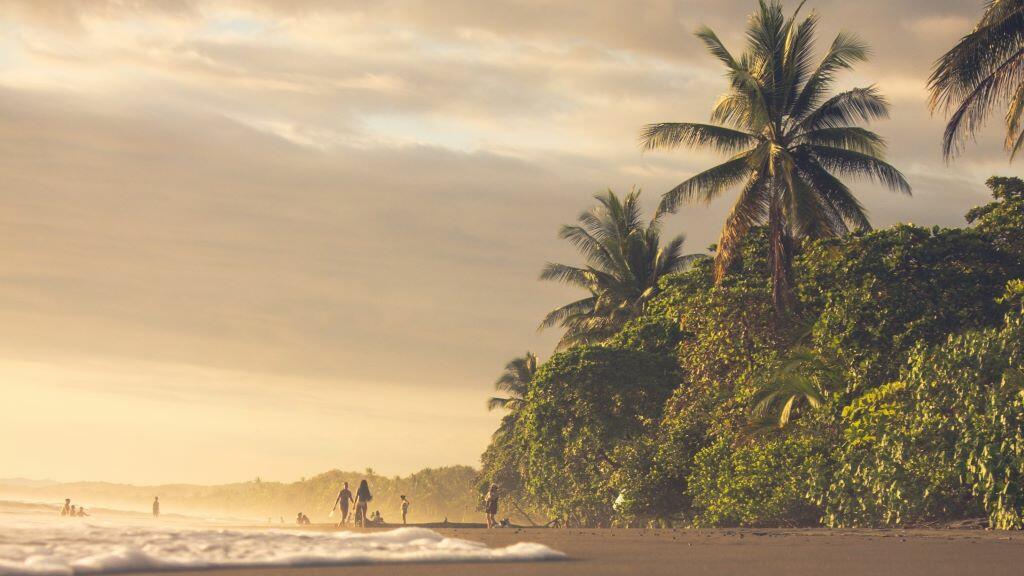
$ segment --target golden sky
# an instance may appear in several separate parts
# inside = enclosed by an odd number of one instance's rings
[[[636,132],[648,121],[704,121],[724,78],[691,34],[699,22],[713,26],[737,50],[752,0],[541,1],[113,0],[0,0],[0,395],[0,476],[145,482],[216,482],[262,478],[292,480],[332,468],[405,473],[427,466],[476,463],[500,415],[483,409],[491,384],[506,361],[530,348],[547,358],[557,335],[533,332],[541,316],[575,294],[535,280],[545,260],[574,261],[574,253],[555,236],[601,189],[641,186],[650,205],[669,187],[716,159],[711,153],[639,153]],[[823,17],[822,44],[842,26],[861,35],[874,47],[874,60],[843,79],[844,86],[877,83],[894,105],[894,118],[874,127],[891,142],[891,161],[905,172],[916,190],[911,200],[857,185],[877,227],[901,221],[958,226],[966,209],[985,201],[984,177],[1015,172],[1000,151],[998,134],[986,134],[969,154],[947,168],[938,154],[942,121],[927,114],[924,85],[932,61],[973,25],[982,0],[809,0]],[[686,232],[691,252],[713,243],[729,200],[686,209],[668,221],[667,232]]]

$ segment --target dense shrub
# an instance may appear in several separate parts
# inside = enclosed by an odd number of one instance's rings
[[[530,387],[522,417],[524,437],[529,447],[527,486],[530,494],[549,516],[584,525],[608,524],[613,514],[612,504],[618,492],[608,483],[612,470],[618,465],[612,457],[616,446],[637,437],[644,431],[646,422],[659,414],[666,399],[678,381],[677,367],[671,358],[639,351],[598,346],[580,346],[555,355],[540,368]]]
[[[687,481],[696,513],[694,520],[696,525],[717,526],[780,526],[805,525],[818,522],[822,512],[813,500],[814,484],[825,464],[824,454],[828,448],[819,438],[806,433],[738,443],[736,438],[726,435],[717,437],[714,442],[696,454],[693,472]]]
[[[1013,307],[1003,327],[951,336],[945,344],[935,347],[918,346],[900,380],[859,398],[844,411],[845,437],[836,478],[829,492],[827,523],[834,525],[910,524],[974,515],[986,514],[994,528],[1023,528],[1024,485],[1024,377],[1020,373],[1024,332],[1020,307]],[[1016,301],[1016,287],[1004,301]]]

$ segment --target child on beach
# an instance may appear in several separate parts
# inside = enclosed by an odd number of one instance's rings
[[[407,524],[407,514],[409,509],[410,503],[405,495],[400,495],[401,503],[402,524],[405,525]]]

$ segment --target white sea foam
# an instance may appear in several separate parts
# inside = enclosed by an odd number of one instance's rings
[[[232,529],[169,527],[154,523],[113,523],[88,518],[74,519],[12,517],[0,514],[0,576],[16,575],[57,576],[182,569],[253,567],[320,566],[377,563],[552,560],[563,558],[563,554],[540,544],[521,543],[503,548],[491,548],[479,543],[447,537],[428,529],[408,528],[366,533],[271,530],[236,530]]]

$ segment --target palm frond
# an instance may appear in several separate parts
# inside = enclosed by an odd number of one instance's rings
[[[737,155],[722,164],[693,176],[664,194],[658,209],[658,213],[674,213],[683,202],[691,202],[699,198],[706,202],[710,202],[728,188],[738,184],[747,178],[751,170],[749,163],[754,151],[748,151]]]
[[[866,177],[885,186],[891,190],[897,191],[910,195],[911,187],[899,170],[880,159],[874,156],[854,151],[824,146],[808,145],[808,149],[817,162],[824,168],[830,171],[855,177]]]
[[[647,125],[642,132],[640,139],[642,149],[646,150],[661,149],[670,150],[682,147],[693,147],[710,148],[721,152],[732,153],[751,146],[757,142],[757,137],[748,133],[719,126],[705,124],[683,123],[660,123]]]

